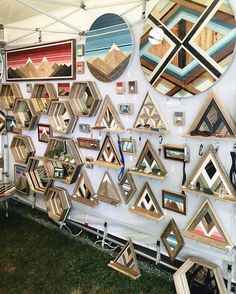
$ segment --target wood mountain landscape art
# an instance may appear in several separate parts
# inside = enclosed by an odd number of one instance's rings
[[[6,51],[6,57],[7,79],[9,81],[36,80],[43,80],[56,79],[71,79],[75,77],[75,40],[70,40],[66,41],[39,45]]]
[[[86,49],[86,54],[87,64],[90,71],[94,77],[101,81],[106,82],[110,82],[115,80],[120,77],[127,67],[129,63],[131,55],[132,49],[132,40],[130,30],[127,24],[120,16],[111,13],[107,13],[99,17],[91,26],[87,36]]]
[[[142,68],[150,84],[160,92],[172,97],[179,97],[183,98],[199,94],[212,86],[225,72],[232,60],[235,46],[235,34],[236,30],[234,13],[230,5],[227,0],[199,0],[185,1],[173,0],[167,1],[159,0],[154,8],[148,16],[142,37],[140,43],[140,59]]]

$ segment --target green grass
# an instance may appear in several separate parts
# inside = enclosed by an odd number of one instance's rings
[[[85,294],[83,293],[99,294],[174,294],[175,292],[172,279],[170,274],[159,270],[155,267],[141,264],[141,277],[135,281],[111,269],[107,266],[108,262],[114,258],[109,254],[92,246],[92,242],[80,237],[76,240],[67,236],[57,229],[53,229],[42,224],[47,222],[39,217],[37,221],[23,217],[17,212],[10,210],[10,214],[9,219],[5,217],[4,211],[0,208],[0,294],[21,293],[38,294],[56,293],[61,294]]]

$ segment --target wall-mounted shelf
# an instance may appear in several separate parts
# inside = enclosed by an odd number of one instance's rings
[[[16,191],[16,187],[15,187],[14,183],[9,183],[11,182],[6,183],[2,183],[1,181],[0,186],[0,199],[2,198],[7,199],[5,198],[11,197],[12,194]]]
[[[12,140],[10,147],[12,154],[16,163],[26,164],[28,161],[29,157],[34,155],[35,153],[35,148],[32,140],[30,136],[20,135],[15,135]]]
[[[54,137],[50,139],[45,152],[45,168],[49,178],[58,181],[62,182],[66,184],[70,184],[75,182],[82,167],[84,163],[79,149],[75,140],[70,138]],[[62,175],[55,175],[55,171],[59,169],[62,173]]]
[[[77,118],[74,115],[71,107],[69,102],[67,101],[52,101],[50,107],[48,111],[48,118],[53,130],[58,133],[62,133],[67,134],[72,133],[77,122]]]
[[[21,98],[23,98],[19,85],[15,83],[7,84],[2,84],[0,92],[0,104],[3,109],[8,110],[12,110],[16,99]]]

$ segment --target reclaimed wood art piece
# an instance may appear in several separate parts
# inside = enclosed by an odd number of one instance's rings
[[[98,116],[97,120],[93,129],[98,129],[102,131],[119,133],[124,132],[124,127],[114,106],[109,96],[107,95],[102,105],[100,114]]]
[[[79,57],[84,56],[85,52],[85,45],[83,44],[77,44],[76,50],[77,52],[77,56],[81,56]]]
[[[29,184],[26,175],[26,167],[21,165],[15,164],[14,167],[14,180],[16,191],[23,195],[28,196],[29,196],[30,189],[29,188]]]
[[[11,151],[15,162],[22,164],[27,164],[29,157],[34,156],[34,155],[36,151],[31,137],[29,136],[21,135],[17,134],[19,135],[14,135],[14,136],[11,143],[10,148]]]
[[[79,125],[79,132],[86,133],[90,133],[91,132],[91,128],[90,124],[86,124],[82,123],[80,124]]]
[[[175,111],[173,114],[173,122],[175,126],[184,126],[185,124],[185,112],[179,111]]]
[[[96,207],[98,205],[98,201],[94,198],[95,193],[92,185],[86,172],[83,170],[80,174],[72,196],[72,199],[86,205],[88,205],[92,207]]]
[[[135,252],[132,241],[129,239],[128,241],[120,252],[114,260],[109,262],[108,266],[132,278],[133,279],[138,279],[141,275],[138,264]]]
[[[151,219],[155,221],[159,221],[163,219],[164,217],[163,213],[148,183],[146,182],[140,192],[134,204],[134,205],[129,208],[129,211],[137,214]]]
[[[0,108],[0,134],[2,134],[2,132],[6,131],[6,116],[4,111]]]
[[[38,124],[39,119],[38,110],[35,106],[30,99],[20,99],[20,98],[15,101],[13,109],[13,115],[14,115],[17,127],[18,128],[22,130],[35,130]]]
[[[134,81],[128,81],[128,93],[131,94],[137,94],[138,92],[138,84],[136,80]]]
[[[81,169],[83,166],[84,162],[76,141],[74,139],[62,137],[54,137],[50,138],[44,155],[45,159],[45,167],[47,174],[50,179],[55,180],[62,182],[66,184],[71,184],[75,182]],[[54,178],[54,174],[55,168],[59,168],[64,169],[66,174],[65,178]]]
[[[31,191],[37,194],[44,195],[49,187],[51,187],[52,183],[52,182],[48,177],[45,166],[45,159],[42,157],[30,157],[27,164],[25,172],[30,188]]]
[[[70,105],[69,101],[52,101],[52,102],[48,111],[48,119],[52,127],[53,131],[57,132],[58,133],[69,134],[73,132],[78,119],[79,118],[76,118]]]
[[[127,171],[126,172],[119,183],[119,187],[122,194],[122,198],[123,198],[125,204],[128,204],[137,190],[137,188],[133,179],[132,175]]]
[[[134,104],[130,103],[122,103],[118,105],[119,113],[125,115],[132,115],[134,111]]]
[[[183,162],[185,158],[184,150],[184,146],[175,145],[165,144],[164,146],[163,144],[164,158],[167,159],[174,160]]]
[[[7,84],[3,84],[1,85],[0,94],[0,103],[1,107],[5,110],[12,110],[16,99],[19,98],[23,98],[23,96],[19,85],[15,83],[11,83]]]
[[[122,151],[126,153],[132,154],[136,154],[136,143],[135,139],[129,138],[121,138],[121,143]]]
[[[32,93],[33,88],[33,84],[31,83],[27,83],[26,86],[26,93]]]
[[[57,86],[57,92],[59,97],[68,97],[70,93],[70,83],[65,82],[63,83],[58,83]]]
[[[97,112],[102,101],[102,97],[100,92],[95,81],[88,81],[84,82],[80,81],[81,82],[74,82],[71,88],[71,90],[69,96],[69,100],[70,104],[75,116],[93,117],[96,116]]]
[[[52,130],[50,125],[48,124],[38,124],[38,141],[48,143],[50,138],[52,135]]]
[[[96,151],[100,150],[100,141],[101,140],[88,138],[80,137],[76,140],[78,141],[78,146],[81,148],[93,150],[97,150]]]
[[[224,106],[221,102],[215,91],[212,90],[209,94],[207,100],[198,114],[190,128],[187,135],[192,138],[197,137],[197,138],[202,137],[206,138],[210,137],[217,138],[215,137],[226,138],[235,138],[236,134],[236,126],[235,122]]]
[[[90,28],[87,34],[86,49],[86,53],[87,65],[92,75],[97,79],[104,82],[110,82],[115,80],[119,78],[123,73],[126,69],[129,63],[131,57],[132,51],[132,38],[130,30],[126,22],[119,16],[115,14],[111,13],[106,14],[102,15],[96,19]]]
[[[67,190],[59,187],[51,187],[47,190],[46,195],[45,204],[49,218],[53,219],[56,222],[61,222],[65,221],[69,213],[72,206],[70,197],[69,196]]]
[[[121,162],[117,151],[110,135],[108,134],[107,134],[104,140],[103,144],[99,153],[97,159],[94,163],[95,165],[99,165],[107,167],[116,169],[120,169],[123,165]]]
[[[12,49],[6,51],[6,80],[9,81],[46,80],[65,79],[75,79],[76,70],[75,65],[76,53],[75,40],[67,40],[59,42],[44,44],[39,44],[32,46],[22,48]]]
[[[98,190],[94,197],[96,200],[104,202],[115,206],[121,203],[122,202],[118,191],[113,180],[108,172],[105,172],[105,173],[102,180]]]
[[[152,93],[148,92],[147,93],[135,120],[133,127],[128,129],[129,130],[137,132],[141,132],[148,133],[164,135],[169,133],[171,131],[170,130],[158,106],[155,101],[155,98],[150,94]]]
[[[6,182],[0,182],[0,199],[2,198],[6,199],[9,198],[15,193],[16,189],[15,185],[14,183]]]
[[[85,72],[85,62],[83,61],[77,61],[76,64],[76,73],[79,74],[84,74]]]
[[[162,207],[165,209],[178,213],[185,215],[186,215],[186,195],[173,193],[173,192],[165,190],[162,190]]]
[[[165,179],[167,177],[168,173],[161,161],[154,148],[149,140],[147,140],[142,151],[136,164],[135,167],[129,170],[130,173],[142,176],[149,177],[161,180]]]
[[[125,82],[116,82],[116,94],[124,94],[125,92]]]
[[[167,2],[159,0],[156,5],[148,16],[140,43],[140,58],[142,69],[150,84],[161,93],[172,97],[183,98],[196,95],[210,88],[225,72],[232,60],[235,46],[235,39],[232,33],[235,29],[235,20],[234,13],[228,1],[220,1],[212,0],[206,1],[198,0],[194,0],[190,3],[187,1],[171,0]]]
[[[23,133],[22,132],[22,130],[18,128],[17,127],[15,117],[10,115],[6,115],[6,131],[9,132],[19,134]]]
[[[189,257],[181,267],[174,273],[173,277],[176,290],[177,294],[203,293],[212,293],[227,294],[227,292],[222,274],[219,266],[197,257]]]
[[[181,250],[184,246],[184,241],[178,228],[174,220],[175,219],[172,219],[167,226],[161,236],[161,239],[168,254],[172,262],[173,262]]]
[[[232,202],[236,203],[236,193],[225,170],[218,157],[212,145],[208,149],[202,157],[190,176],[187,179],[185,183],[182,187],[182,191],[191,192],[198,195],[203,195],[203,196],[216,198],[220,200]]]
[[[206,200],[197,212],[186,228],[183,232],[183,236],[184,236],[193,240],[198,241],[217,248],[227,251],[231,251],[234,245],[233,243],[224,229],[222,224],[213,207],[210,202]]]

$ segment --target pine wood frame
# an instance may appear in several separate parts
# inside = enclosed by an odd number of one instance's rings
[[[119,187],[122,194],[122,197],[125,204],[128,204],[137,190],[137,188],[134,181],[132,176],[129,172],[128,169],[122,178],[119,183]],[[131,189],[127,191],[127,194],[124,186],[128,180],[129,188]]]
[[[77,137],[78,146],[81,148],[93,150],[99,151],[100,149],[100,140],[91,138],[79,137],[78,139]]]
[[[164,157],[165,159],[170,160],[180,161],[183,162],[184,160],[184,146],[177,145],[165,144],[164,146],[163,144]],[[171,150],[175,151],[180,152],[183,154],[183,158],[180,158],[176,156],[177,157],[172,156],[174,157],[169,157],[167,154],[167,150]]]
[[[190,294],[190,290],[188,284],[187,277],[186,279],[186,274],[192,267],[195,264],[205,267],[213,271],[217,284],[219,291],[220,294],[227,294],[227,292],[221,272],[219,266],[218,266],[207,261],[199,258],[197,257],[189,257],[183,265],[174,273],[173,277],[176,290],[177,294]]]
[[[184,246],[184,240],[178,228],[176,223],[175,223],[174,219],[171,219],[171,220],[165,229],[161,236],[161,239],[166,250],[172,262],[174,261],[177,256]],[[177,242],[176,248],[173,250],[172,251],[168,243],[167,239],[169,236],[171,232],[173,232]]]
[[[142,188],[133,206],[132,205],[129,209],[130,212],[133,212],[139,215],[146,217],[155,221],[161,221],[164,217],[164,215],[151,189],[151,188],[147,181]],[[156,211],[149,210],[145,208],[138,206],[139,203],[143,196],[145,191],[147,191],[150,198],[151,202],[154,207]]]
[[[168,190],[162,190],[162,208],[175,212],[181,214],[186,215],[186,195],[174,193]],[[179,197],[183,199],[183,202],[184,208],[183,212],[175,210],[176,209],[172,209],[166,206],[165,205],[165,193],[171,194],[171,195]]]
[[[135,252],[131,239],[129,239],[123,248],[114,260],[109,262],[108,266],[132,278],[132,279],[136,279],[140,277],[141,275],[138,264]],[[124,261],[124,265],[118,261],[121,258],[126,261]],[[134,261],[129,266],[131,258]],[[130,251],[128,251],[126,255],[126,252],[128,250]],[[129,258],[129,260],[126,259]],[[128,253],[128,257],[127,255]]]
[[[136,154],[136,140],[131,138],[121,138],[121,143],[122,151],[125,153],[132,154]],[[127,142],[131,144],[132,144],[132,151],[126,151],[128,150],[124,148],[125,141],[126,142]]]
[[[20,98],[24,98],[23,97],[19,84],[15,83],[5,83],[1,85],[0,94],[0,103],[1,107],[5,110],[12,110],[16,99]]]
[[[14,158],[15,162],[22,164],[27,164],[29,157],[34,155],[36,151],[31,137],[30,136],[20,135],[14,135],[10,147],[10,149]]]
[[[231,241],[222,224],[213,207],[210,202],[206,200],[195,214],[195,215],[186,228],[182,233],[182,235],[193,240],[201,242],[213,247],[214,247],[227,251],[231,251],[234,246],[233,242]],[[207,213],[209,214],[214,223],[214,224],[221,235],[224,239],[226,241],[222,242],[224,241],[215,240],[209,237],[196,234],[193,230]]]

